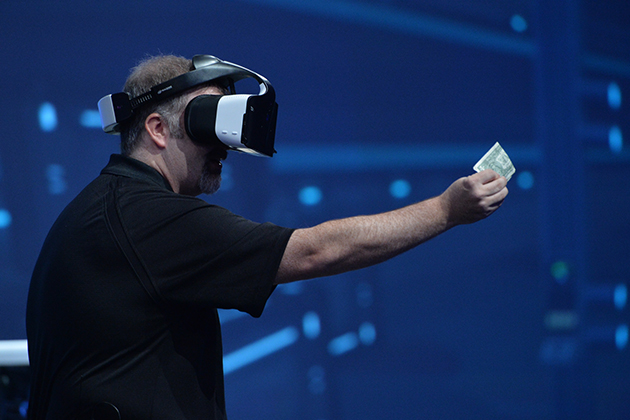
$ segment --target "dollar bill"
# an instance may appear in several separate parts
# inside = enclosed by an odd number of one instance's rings
[[[509,181],[515,172],[515,168],[509,157],[498,142],[474,165],[473,169],[478,172],[488,169],[492,169],[500,175],[505,177]]]

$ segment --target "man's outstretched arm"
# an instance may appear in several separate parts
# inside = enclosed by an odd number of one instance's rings
[[[310,228],[295,230],[288,243],[276,277],[276,283],[283,283],[337,274],[370,266],[387,260],[399,254],[411,249],[459,224],[473,223],[488,216],[498,209],[507,195],[506,179],[490,169],[470,176],[458,179],[443,193],[436,197],[392,211],[368,216],[361,216],[329,221]]]

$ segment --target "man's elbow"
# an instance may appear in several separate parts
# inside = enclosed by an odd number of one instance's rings
[[[331,255],[330,246],[317,245],[318,243],[313,236],[309,229],[298,229],[292,235],[287,245],[276,276],[275,283],[279,284],[325,276],[331,271],[334,264],[334,259]]]

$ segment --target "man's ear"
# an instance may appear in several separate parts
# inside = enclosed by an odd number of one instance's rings
[[[160,149],[166,148],[167,143],[167,139],[170,133],[168,126],[162,115],[158,113],[152,113],[146,118],[145,123],[145,129],[150,138],[156,146]]]

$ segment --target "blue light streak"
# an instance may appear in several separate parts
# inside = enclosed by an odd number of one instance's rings
[[[592,70],[602,71],[608,74],[613,74],[625,77],[630,77],[630,61],[624,61],[614,58],[592,54],[584,53],[582,56],[582,64]]]
[[[328,347],[328,352],[333,356],[339,356],[352,350],[356,348],[359,344],[359,339],[356,333],[352,332],[349,332],[345,334],[334,339],[329,342]]]
[[[283,146],[281,153],[269,162],[273,171],[277,173],[326,173],[331,171],[350,172],[357,172],[369,170],[415,170],[455,168],[468,168],[472,173],[472,166],[488,149],[487,145],[452,144],[447,146],[409,145],[402,147],[393,148],[389,145],[378,145],[357,147],[352,145],[339,145],[333,146],[317,145]],[[526,145],[509,145],[509,156],[520,165],[536,166],[542,162],[542,154],[540,148]]]
[[[533,41],[525,40],[520,37],[491,31],[478,26],[452,21],[405,10],[400,8],[384,4],[372,4],[364,2],[333,0],[246,0],[252,3],[261,4],[265,6],[273,6],[319,16],[405,33],[415,36],[428,37],[480,48],[533,57],[537,51],[536,45]]]
[[[283,349],[295,343],[299,337],[299,333],[297,329],[293,327],[287,327],[279,331],[243,347],[242,348],[224,356],[223,360],[224,368],[224,374],[228,374],[255,362],[265,357]]]
[[[86,128],[102,128],[102,124],[100,115],[97,110],[86,110],[81,113],[80,118],[80,125]]]

